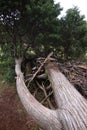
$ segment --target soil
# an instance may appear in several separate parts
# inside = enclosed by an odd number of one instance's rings
[[[19,99],[16,91],[15,87],[11,87],[13,86],[6,84],[8,83],[4,83],[0,82],[0,130],[21,130],[19,129],[24,130],[35,130],[36,125],[31,117],[28,116]]]

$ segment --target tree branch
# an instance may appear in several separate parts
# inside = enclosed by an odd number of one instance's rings
[[[44,86],[42,83],[42,86],[37,82],[38,87],[43,91],[45,96],[45,100],[43,101],[47,100],[48,103],[50,108],[53,109],[55,109],[50,101],[49,96],[48,96]],[[51,91],[51,93],[52,93],[52,92]],[[42,104],[42,101],[41,102]]]
[[[61,126],[62,127],[60,122],[59,119],[58,115],[56,115],[56,111],[52,110],[49,109],[45,107],[34,98],[28,90],[24,82],[23,73],[22,75],[21,68],[21,61],[20,59],[16,59],[15,71],[16,71],[17,76],[16,81],[17,91],[23,105],[30,116],[32,116],[33,119],[43,128],[47,130],[61,130]]]
[[[53,54],[53,52],[51,52],[44,61],[35,73],[31,79],[29,83],[31,83],[36,76],[40,71],[44,65],[50,58]]]

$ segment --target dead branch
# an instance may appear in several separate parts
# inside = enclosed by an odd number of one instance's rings
[[[87,66],[82,65],[78,65],[79,68],[87,70]]]
[[[49,84],[46,88],[46,90],[49,90],[51,88],[51,84]]]
[[[31,79],[29,83],[31,83],[36,76],[40,71],[44,65],[49,59],[53,54],[53,52],[51,52],[44,61],[35,73]]]
[[[45,100],[43,101],[47,100],[48,103],[50,108],[53,109],[54,109],[54,108],[51,102],[50,101],[49,96],[48,96],[46,91],[45,88],[44,84],[42,84],[42,86],[37,82],[38,87],[43,91],[45,96]]]
[[[25,80],[25,84],[26,83],[31,80],[33,74],[30,74],[26,76],[29,77]]]
[[[42,105],[47,99],[48,98],[53,94],[53,91],[52,91],[47,95],[48,96],[44,98],[41,102]]]
[[[37,78],[40,79],[46,79],[47,75],[44,73],[45,74],[38,75]]]
[[[39,88],[37,88],[34,93],[33,96],[35,97]]]

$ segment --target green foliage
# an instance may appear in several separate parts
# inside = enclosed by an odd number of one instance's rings
[[[59,4],[55,5],[52,0],[44,1],[40,1],[42,0],[34,1],[34,0],[29,2],[31,3],[26,6],[27,12],[27,18],[26,22],[28,19],[28,26],[26,23],[28,31],[30,38],[33,42],[31,46],[32,46],[34,50],[38,52],[39,51],[39,46],[43,45],[44,47],[44,49],[49,48],[50,48],[50,44],[53,44],[54,41],[57,41],[58,37],[58,31],[59,31],[57,26],[59,21],[58,18],[57,18],[60,13],[61,9]]]
[[[2,1],[0,0],[0,48],[1,46],[0,55],[0,60],[6,64],[7,70],[6,68],[5,78],[9,81],[13,80],[14,72],[14,63],[12,59],[16,56],[21,56],[25,58],[30,57],[31,52],[38,57],[44,55],[42,56],[46,56],[50,51],[54,51],[55,52],[55,56],[60,58],[67,59],[82,57],[86,55],[87,51],[87,23],[84,19],[84,15],[80,15],[80,10],[76,7],[67,10],[66,15],[60,19],[58,17],[60,14],[62,9],[59,4],[54,4],[54,0],[37,0],[39,1],[33,0],[18,0],[20,1],[14,0],[15,1],[7,0],[9,1],[5,0]]]
[[[1,58],[0,63],[0,72],[2,76],[2,80],[6,80],[4,81],[12,83],[15,81],[14,76],[15,76],[14,67],[14,62],[12,57],[9,52],[10,51],[7,52],[6,50],[2,50],[4,51],[1,51],[2,56],[1,54],[0,58],[1,56],[0,60]]]
[[[87,24],[85,20],[84,21],[84,16],[79,14],[81,13],[80,12],[78,8],[77,7],[73,7],[75,8],[68,9],[66,13],[66,16],[61,18],[60,24],[61,28],[60,30],[61,34],[61,46],[63,46],[64,50],[64,56],[66,59],[71,58],[83,57],[83,55],[85,55],[87,47],[87,43],[86,45],[87,39]]]
[[[14,70],[10,67],[6,70],[6,75],[4,75],[5,81],[9,83],[14,83],[15,80],[14,79],[15,74]]]
[[[59,19],[57,18],[59,15],[61,10],[62,10],[59,4],[54,4],[54,1],[52,0],[47,0],[49,1],[43,0],[45,1],[41,0],[35,1],[37,0],[31,0],[23,2],[24,1],[19,1],[13,0],[15,1],[7,0],[9,1],[4,0],[4,1],[0,3],[2,6],[3,4],[1,11],[1,18],[4,20],[1,20],[1,22],[5,28],[6,30],[10,35],[10,42],[8,43],[11,47],[12,51],[18,55],[25,55],[26,49],[24,45],[24,42],[28,47],[32,47],[33,49],[36,53],[40,52],[40,46],[44,46],[44,50],[42,51],[46,51],[50,50],[50,46],[52,46],[59,38],[59,36],[57,35],[59,31],[59,27],[57,26],[59,22]],[[13,43],[13,47],[12,45]]]

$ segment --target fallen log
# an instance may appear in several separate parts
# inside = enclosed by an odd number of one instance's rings
[[[21,70],[21,66],[20,59],[16,59],[15,71],[16,71],[17,76],[16,81],[17,91],[22,103],[29,115],[33,117],[33,118],[39,126],[45,130],[87,130],[87,102],[85,98],[75,89],[73,85],[71,85],[69,81],[66,78],[59,70],[55,63],[49,63],[45,66],[46,72],[51,83],[54,94],[55,99],[57,104],[57,108],[56,110],[52,110],[45,107],[36,100],[28,90],[24,82],[23,74],[22,74]]]
[[[58,110],[60,110],[59,116],[61,120],[63,127],[64,130],[87,130],[87,102],[85,98],[75,89],[73,85],[71,85],[69,81],[65,78],[65,76],[61,73],[56,65],[52,63],[49,63],[46,68],[47,73],[50,81],[51,82],[54,93],[55,98],[58,108]]]
[[[86,66],[87,68],[87,62],[82,62],[84,61],[80,62],[82,61],[67,61],[69,62],[59,63],[58,62],[58,66],[63,74],[65,75],[70,82],[70,83],[74,85],[74,86],[81,94],[82,95],[87,99],[87,71]]]

